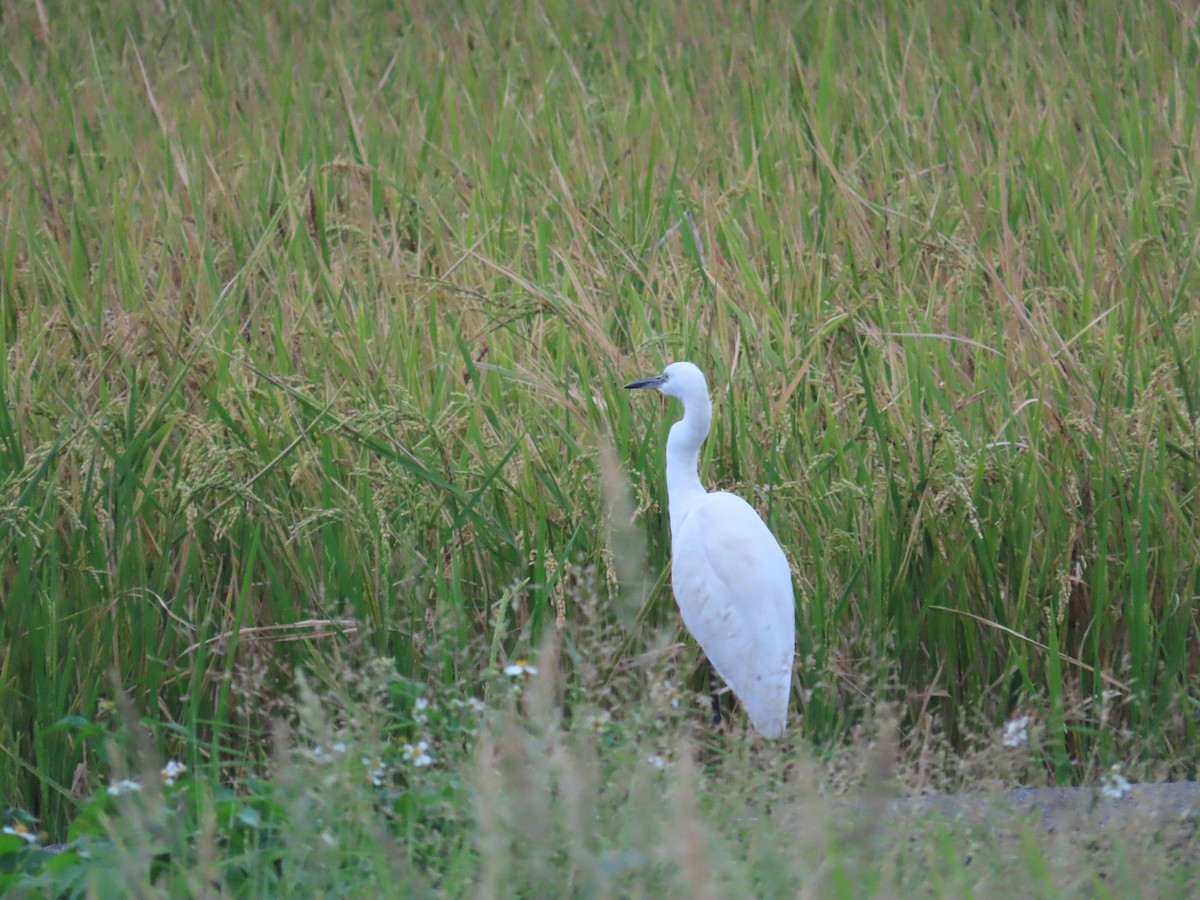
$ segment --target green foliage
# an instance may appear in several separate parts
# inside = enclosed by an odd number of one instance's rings
[[[715,391],[716,423],[702,460],[706,484],[743,492],[765,515],[792,559],[801,601],[797,719],[801,733],[832,758],[883,700],[897,705],[906,753],[936,734],[945,783],[977,735],[1028,709],[1048,726],[1026,777],[1087,783],[1116,758],[1146,775],[1191,776],[1197,732],[1200,401],[1196,247],[1199,59],[1195,30],[1178,5],[921,3],[392,4],[345,0],[278,7],[130,2],[14,6],[1,14],[0,215],[0,795],[59,839],[82,810],[76,778],[102,771],[117,681],[153,724],[158,753],[205,765],[215,783],[248,775],[265,761],[263,735],[301,667],[320,679],[339,645],[362,639],[416,683],[470,692],[486,682],[485,670],[585,614],[568,579],[583,566],[623,638],[597,666],[609,674],[679,626],[669,591],[662,446],[670,415],[651,404],[630,406],[619,385],[684,357],[703,366]],[[622,538],[603,447],[630,478],[636,541]]]
[[[975,813],[937,814],[895,798],[921,772],[897,767],[896,723],[881,718],[832,764],[818,764],[800,745],[760,742],[740,729],[698,745],[694,740],[707,697],[678,690],[672,654],[661,652],[609,678],[592,665],[622,642],[619,628],[567,625],[562,643],[550,635],[534,663],[487,674],[488,702],[405,680],[388,662],[360,651],[348,662],[339,659],[320,694],[301,676],[286,716],[276,720],[265,778],[243,776],[231,790],[209,766],[159,768],[144,744],[144,722],[116,732],[108,743],[112,781],[83,800],[63,845],[47,846],[29,814],[11,809],[0,843],[0,887],[20,896],[347,896],[381,895],[498,896],[778,896],[805,892],[825,896],[969,895],[978,892],[1093,896],[1090,886],[1116,877],[1121,895],[1140,891],[1183,896],[1198,875],[1193,816],[1139,814],[1138,806],[1108,804],[1102,817],[1061,820],[1062,830],[1049,842],[1037,823],[978,801]],[[970,762],[973,782],[1017,776],[1030,749],[994,741]],[[140,775],[117,777],[130,758],[140,759]],[[832,796],[852,783],[857,793]]]

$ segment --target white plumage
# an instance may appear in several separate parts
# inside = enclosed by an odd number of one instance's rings
[[[683,402],[684,415],[670,430],[666,453],[667,484],[672,536],[672,585],[685,625],[703,649],[712,665],[740,700],[755,727],[764,737],[777,738],[785,731],[794,654],[794,597],[789,566],[781,547],[762,519],[745,500],[727,492],[705,492],[698,475],[699,450],[711,427],[712,409],[703,373],[691,362],[676,362],[659,375],[629,383],[626,388],[654,388]]]

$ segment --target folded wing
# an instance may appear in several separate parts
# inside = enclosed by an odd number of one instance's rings
[[[672,586],[685,623],[717,671],[741,701],[756,729],[766,737],[777,738],[785,731],[795,644],[793,591],[789,565],[776,539],[752,507],[736,495],[718,491],[703,497],[690,509],[676,537],[672,555]]]

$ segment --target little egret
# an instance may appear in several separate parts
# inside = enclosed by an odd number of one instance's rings
[[[794,598],[789,564],[774,535],[749,503],[731,492],[706,492],[698,476],[699,451],[711,428],[712,408],[705,377],[699,368],[688,361],[669,364],[662,374],[627,383],[627,389],[651,388],[682,401],[685,415],[671,427],[666,446],[666,469],[672,544],[672,585],[685,624],[707,655],[709,662],[743,704],[756,730],[767,738],[779,738],[785,730],[795,645]],[[714,725],[720,722],[719,704],[714,692]]]

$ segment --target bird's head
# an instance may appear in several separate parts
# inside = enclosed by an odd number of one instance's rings
[[[636,380],[625,385],[626,389],[652,388],[667,396],[678,398],[686,402],[691,398],[707,398],[708,390],[705,378],[700,369],[692,363],[684,361],[672,363],[666,367],[662,374]]]

